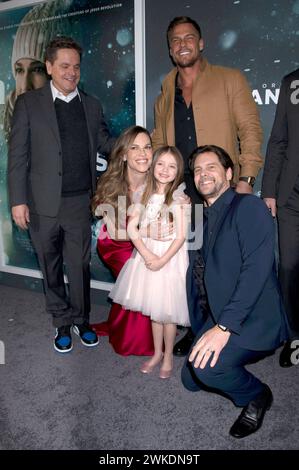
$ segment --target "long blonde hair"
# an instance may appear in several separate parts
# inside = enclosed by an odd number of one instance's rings
[[[169,183],[165,193],[165,199],[164,203],[168,206],[172,203],[173,199],[173,193],[177,188],[183,181],[184,177],[184,163],[183,158],[180,152],[176,147],[172,146],[164,146],[157,149],[154,153],[153,158],[153,162],[150,169],[148,179],[147,185],[142,198],[142,203],[145,207],[152,194],[157,191],[157,184],[155,179],[154,174],[155,167],[160,156],[169,153],[173,156],[177,164],[177,173],[175,178],[173,182]]]
[[[124,156],[138,135],[142,133],[146,134],[151,142],[151,137],[147,129],[140,126],[132,126],[123,131],[122,133],[115,142],[109,161],[107,171],[99,178],[95,195],[92,201],[92,210],[95,211],[99,204],[110,204],[117,212],[118,196],[125,196],[127,199],[127,208],[130,204],[129,197],[129,186],[127,174],[127,164],[124,160]]]

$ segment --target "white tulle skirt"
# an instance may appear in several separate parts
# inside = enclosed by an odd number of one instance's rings
[[[109,295],[116,303],[121,304],[124,308],[136,311],[140,311],[145,315],[150,316],[153,321],[164,323],[172,323],[184,326],[190,325],[187,302],[186,291],[186,273],[188,265],[188,255],[185,243],[164,267],[157,271],[152,271],[146,268],[143,259],[140,255],[137,250],[133,250],[132,256],[124,265],[118,277],[116,282]],[[157,241],[149,238],[143,240],[149,250],[161,257],[167,250],[172,242],[172,240],[166,241]]]

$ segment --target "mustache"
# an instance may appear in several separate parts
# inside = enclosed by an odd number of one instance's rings
[[[210,177],[203,177],[205,178],[200,178],[198,182],[199,184],[207,182],[213,182],[214,180],[214,178]]]

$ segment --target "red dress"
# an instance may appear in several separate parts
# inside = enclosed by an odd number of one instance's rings
[[[143,316],[141,312],[135,312],[123,309],[121,305],[113,303],[109,315],[107,322],[92,325],[98,335],[102,336],[109,335],[109,341],[117,353],[124,356],[131,355],[142,355],[149,356],[154,354],[154,348],[152,335],[151,322],[149,317]],[[105,224],[101,230],[97,243],[98,253],[111,270],[114,276],[117,277],[124,264],[131,256],[133,249],[133,244],[129,241],[120,241],[111,239],[108,235]]]

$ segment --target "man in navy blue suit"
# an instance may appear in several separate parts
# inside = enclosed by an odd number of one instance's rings
[[[205,145],[196,149],[190,157],[190,168],[194,175],[194,181],[197,189],[205,201],[204,218],[203,247],[199,250],[190,251],[190,263],[187,275],[187,289],[190,320],[196,338],[190,355],[186,360],[182,370],[182,381],[187,390],[196,391],[201,389],[217,391],[231,399],[235,405],[243,408],[242,412],[231,428],[230,433],[233,437],[242,438],[254,433],[261,427],[265,413],[271,406],[273,398],[270,388],[246,369],[245,365],[265,357],[279,346],[288,337],[288,327],[280,295],[274,264],[274,229],[272,217],[263,201],[253,195],[236,193],[229,187],[233,176],[233,163],[229,156],[222,148],[212,145]]]

